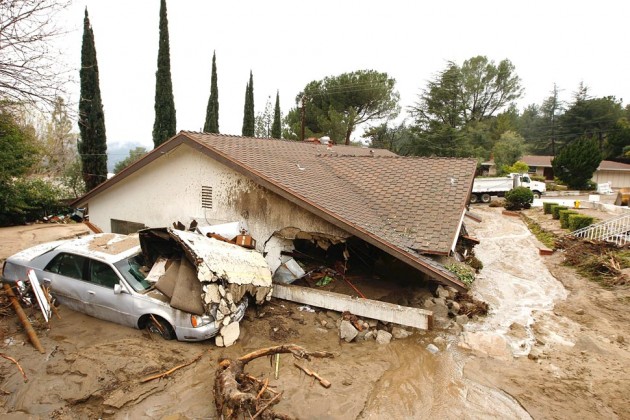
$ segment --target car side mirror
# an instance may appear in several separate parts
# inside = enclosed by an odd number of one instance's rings
[[[114,294],[120,294],[125,293],[125,291],[119,283],[118,283],[114,285]]]

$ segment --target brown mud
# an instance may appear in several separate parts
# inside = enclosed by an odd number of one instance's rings
[[[265,379],[284,395],[275,410],[307,419],[388,418],[563,418],[623,418],[628,416],[630,383],[627,371],[630,361],[627,344],[630,337],[627,309],[630,299],[627,289],[607,290],[578,276],[572,269],[560,265],[562,257],[559,253],[544,260],[534,252],[535,243],[514,217],[507,226],[499,209],[475,209],[485,219],[476,229],[512,242],[519,238],[526,238],[513,249],[498,240],[487,240],[478,253],[485,266],[479,285],[503,272],[528,281],[549,268],[551,290],[559,295],[550,304],[536,306],[531,314],[514,306],[528,287],[516,288],[513,297],[499,287],[480,288],[479,295],[495,290],[497,295],[490,299],[491,315],[468,323],[463,333],[494,333],[508,345],[502,357],[491,357],[478,350],[468,351],[457,346],[463,339],[456,329],[416,332],[408,338],[381,345],[374,341],[340,342],[336,325],[341,315],[330,311],[300,311],[298,305],[276,299],[258,308],[251,306],[241,324],[241,336],[233,347],[217,348],[212,340],[200,343],[170,342],[141,331],[94,319],[61,307],[62,320],[52,319],[50,329],[35,325],[47,354],[41,355],[29,344],[15,315],[0,318],[0,351],[19,360],[29,379],[26,384],[13,364],[6,360],[0,361],[0,413],[5,417],[60,418],[216,418],[213,395],[215,367],[221,357],[237,358],[256,349],[293,342],[311,351],[331,351],[334,359],[315,359],[303,364],[333,384],[328,390],[293,366],[293,357],[282,354],[277,381],[269,358],[258,359],[247,365],[247,373]],[[77,234],[82,225],[39,225],[1,229],[0,259],[31,245]],[[140,379],[190,361],[203,352],[200,360],[161,379],[141,384]],[[537,360],[511,356],[519,352],[525,353],[529,346],[539,353]],[[506,319],[496,319],[496,308],[505,308]],[[433,343],[440,349],[435,355],[426,348]],[[33,320],[39,318],[35,311],[27,310]],[[521,264],[528,268],[525,275],[518,270]]]

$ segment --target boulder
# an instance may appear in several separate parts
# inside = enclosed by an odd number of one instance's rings
[[[436,290],[436,295],[438,298],[442,298],[447,299],[451,297],[451,296],[448,290],[446,290],[443,286],[439,285]]]
[[[454,301],[450,301],[448,304],[449,309],[449,313],[455,316],[459,314],[460,309],[460,305],[459,303]]]
[[[412,332],[410,332],[401,327],[396,326],[392,328],[392,336],[396,339],[402,339],[406,338],[411,335],[412,335]]]
[[[392,338],[392,334],[384,330],[378,330],[376,337],[376,341],[380,344],[389,344]]]
[[[356,328],[352,324],[352,323],[346,320],[342,320],[339,328],[340,332],[340,338],[348,342],[352,342],[359,333]]]
[[[439,348],[433,344],[428,344],[426,348],[427,348],[427,350],[433,354],[435,354],[439,352]]]
[[[467,315],[457,315],[455,318],[456,323],[460,324],[461,325],[465,325],[467,322],[468,324],[469,319]]]

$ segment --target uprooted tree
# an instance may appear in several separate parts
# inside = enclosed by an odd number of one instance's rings
[[[282,394],[271,389],[268,385],[268,381],[263,381],[244,372],[245,365],[257,358],[283,353],[291,353],[295,358],[308,360],[312,357],[321,358],[328,358],[333,357],[332,353],[326,352],[309,352],[305,349],[294,344],[279,346],[261,349],[245,355],[235,360],[231,359],[222,359],[216,372],[214,390],[217,415],[224,419],[250,418],[275,419],[291,419],[291,416],[276,412],[270,408],[279,402]]]

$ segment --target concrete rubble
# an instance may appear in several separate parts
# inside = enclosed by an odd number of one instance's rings
[[[152,277],[156,279],[156,288],[170,299],[170,305],[196,315],[212,317],[219,330],[215,343],[220,346],[228,346],[233,344],[240,334],[239,321],[243,318],[247,304],[247,295],[252,297],[258,305],[271,299],[272,289],[271,272],[262,254],[238,245],[194,232],[168,228],[141,230],[140,237],[143,252],[147,261],[153,262]]]

